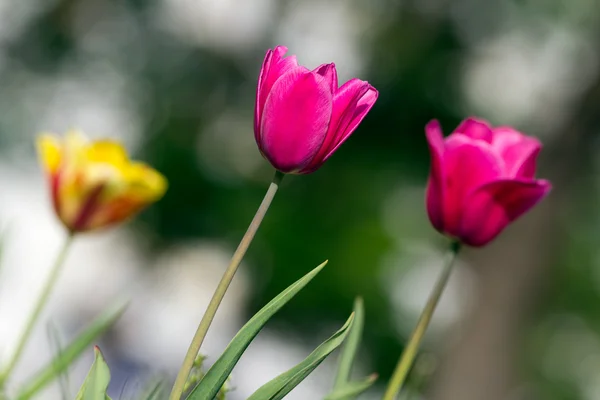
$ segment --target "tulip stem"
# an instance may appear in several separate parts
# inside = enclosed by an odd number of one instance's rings
[[[45,284],[38,298],[33,311],[30,315],[24,331],[20,337],[17,347],[8,363],[4,368],[0,374],[0,388],[2,388],[9,377],[20,358],[27,342],[40,316],[43,309],[46,304],[61,271],[65,260],[74,238],[73,233],[69,233],[62,246],[55,260]]]
[[[170,395],[169,400],[180,400],[184,390],[185,384],[203,342],[220,304],[244,256],[256,233],[273,199],[284,176],[282,172],[276,171],[275,175],[265,196],[233,256],[219,283],[201,320],[184,359],[182,366],[179,371]]]
[[[426,305],[408,342],[399,360],[382,400],[394,400],[399,393],[404,383],[416,356],[421,342],[441,296],[447,283],[455,261],[459,252],[461,246],[459,242],[452,242],[444,267],[430,295]]]

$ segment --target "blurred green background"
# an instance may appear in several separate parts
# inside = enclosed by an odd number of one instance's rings
[[[143,276],[162,276],[160,260],[183,246],[191,252],[219,245],[225,255],[232,253],[262,199],[273,173],[254,145],[252,123],[256,78],[266,49],[282,43],[308,68],[334,60],[342,82],[355,76],[367,80],[380,91],[379,101],[355,133],[321,169],[310,176],[287,176],[242,266],[243,292],[233,326],[237,327],[286,286],[326,259],[331,262],[319,277],[269,324],[269,333],[300,348],[301,357],[347,318],[356,295],[364,297],[368,317],[357,375],[379,372],[379,386],[369,398],[375,398],[389,376],[432,285],[447,243],[430,226],[424,210],[424,187],[430,162],[422,128],[432,117],[440,120],[447,134],[467,115],[476,115],[539,137],[544,144],[538,176],[553,180],[554,190],[549,198],[485,249],[466,251],[440,306],[424,348],[425,356],[410,380],[416,398],[447,400],[543,399],[547,400],[600,399],[600,222],[597,207],[600,112],[600,3],[596,0],[559,1],[555,0],[427,0],[421,1],[293,0],[6,0],[0,1],[0,148],[3,168],[36,172],[31,138],[40,130],[62,131],[75,126],[96,137],[106,135],[124,140],[137,158],[148,162],[166,175],[171,185],[165,198],[127,226],[146,262]],[[180,360],[213,287],[207,284],[202,294],[187,290],[188,314],[173,305],[164,326],[187,317],[175,350],[166,345],[165,352]],[[143,371],[174,376],[177,364],[156,359],[131,362],[124,355],[114,386]],[[117,328],[109,344],[115,361],[127,342]],[[299,399],[323,398],[328,380],[316,380],[315,391],[295,395]],[[232,399],[246,398],[245,386],[234,377]],[[215,277],[226,267],[227,257],[216,261]],[[135,332],[169,340],[150,329]],[[259,369],[262,356],[258,352],[251,367]],[[328,377],[334,361],[318,371]],[[252,381],[252,369],[237,374]],[[229,330],[220,339],[226,344],[234,331]],[[190,270],[203,269],[202,262],[191,263]],[[151,304],[152,291],[141,297]],[[274,366],[270,377],[284,369]]]

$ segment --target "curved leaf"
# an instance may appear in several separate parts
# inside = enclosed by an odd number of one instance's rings
[[[97,318],[71,343],[33,377],[25,387],[21,389],[17,397],[18,400],[27,400],[31,398],[56,378],[66,371],[73,361],[75,361],[82,353],[86,349],[114,324],[125,311],[126,305],[123,305],[107,311],[103,313]]]
[[[328,355],[341,345],[346,338],[354,319],[354,314],[352,314],[343,327],[332,336],[313,351],[307,358],[297,365],[264,385],[248,398],[248,400],[277,400],[281,399],[286,395],[308,376]]]
[[[222,355],[208,371],[204,377],[192,391],[187,398],[189,400],[213,400],[219,391],[245,350],[271,317],[278,311],[288,302],[320,272],[327,262],[323,263],[290,286],[273,299],[248,321],[235,336],[229,344]]]
[[[364,306],[362,298],[359,297],[355,299],[353,310],[355,315],[354,322],[342,349],[339,360],[334,386],[334,391],[345,386],[350,380],[351,372],[353,364],[361,339],[364,323]]]
[[[377,379],[378,375],[374,374],[365,379],[364,381],[350,382],[336,389],[325,398],[325,400],[350,400],[354,399],[359,395],[370,388]]]
[[[95,355],[95,360],[75,400],[111,400],[109,396],[106,393],[111,378],[109,369],[98,347],[94,347]]]

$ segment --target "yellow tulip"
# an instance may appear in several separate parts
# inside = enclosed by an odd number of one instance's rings
[[[41,134],[36,142],[40,160],[49,180],[54,208],[59,218],[71,232],[81,232],[100,228],[120,222],[132,216],[150,204],[160,199],[167,189],[167,182],[164,176],[145,164],[129,160],[125,149],[120,143],[110,140],[89,141],[81,132],[69,131],[63,138],[50,134]]]

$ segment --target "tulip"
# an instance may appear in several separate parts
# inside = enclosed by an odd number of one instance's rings
[[[116,141],[104,140],[90,142],[79,132],[69,131],[63,139],[50,134],[43,134],[38,138],[37,145],[40,159],[49,181],[54,208],[59,218],[71,233],[88,231],[115,224],[128,218],[162,197],[167,187],[167,181],[161,174],[143,163],[130,161],[123,146]]]
[[[76,233],[95,229],[121,222],[164,195],[168,183],[161,174],[144,164],[130,161],[123,147],[117,142],[106,140],[90,142],[79,132],[69,131],[63,139],[51,134],[43,134],[36,140],[40,160],[50,184],[53,203],[56,213],[69,232],[52,266],[33,309],[17,342],[16,349],[0,371],[0,388],[7,381],[17,364],[50,296],[59,276]]]
[[[537,157],[542,147],[538,140],[524,135],[511,127],[493,127],[486,121],[474,118],[468,118],[460,124],[453,133],[444,139],[439,123],[433,119],[426,127],[426,135],[431,155],[431,169],[427,189],[426,202],[429,218],[434,227],[440,232],[470,246],[483,246],[490,242],[512,222],[529,210],[546,196],[552,188],[548,181],[535,178]]]
[[[338,87],[337,72],[334,64],[324,64],[311,71],[298,64],[295,56],[283,57],[288,48],[279,46],[272,50],[268,50],[259,75],[256,97],[254,121],[255,138],[262,155],[278,170],[284,173],[305,174],[313,172],[319,168],[355,130],[374,104],[378,96],[378,91],[367,82],[355,78]]]

